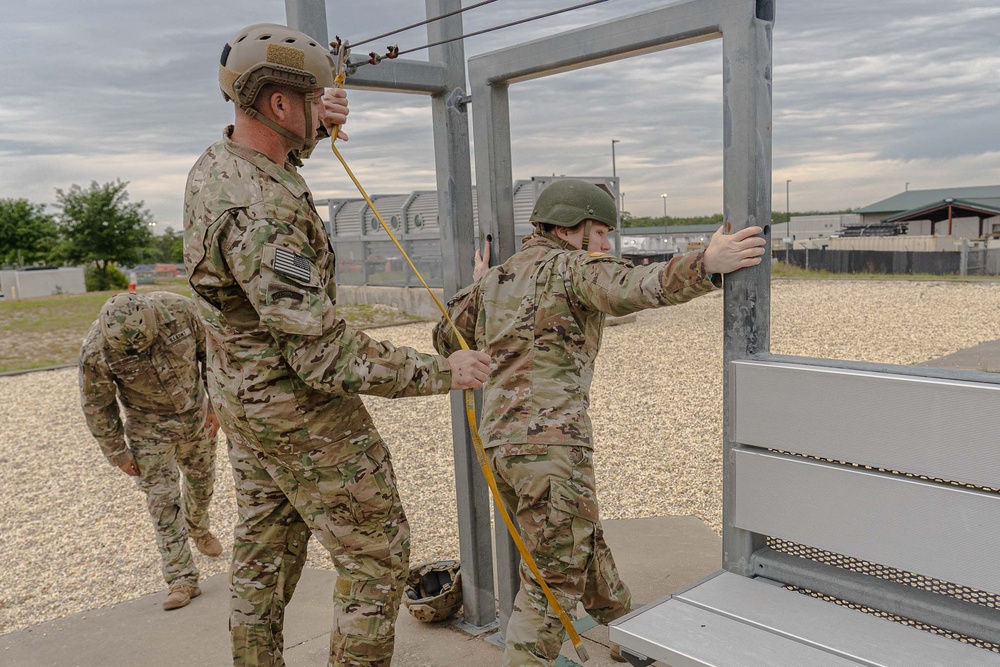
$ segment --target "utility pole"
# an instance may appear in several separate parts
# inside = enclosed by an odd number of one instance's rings
[[[790,207],[789,188],[791,180],[787,178],[786,183],[786,225],[788,242],[786,245],[786,264],[789,263],[789,258],[790,246],[793,244],[790,223]]]
[[[611,141],[612,163],[612,170],[615,181],[616,226],[614,234],[615,238],[616,253],[620,258],[621,254],[621,226],[622,228],[621,211],[624,205],[620,203],[620,186],[617,180],[615,157],[615,144],[621,141],[613,138]]]

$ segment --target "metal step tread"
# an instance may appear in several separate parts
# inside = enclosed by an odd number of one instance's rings
[[[718,667],[863,665],[890,667],[976,665],[1000,667],[1000,655],[942,637],[784,589],[767,580],[748,578],[722,571],[691,588],[611,623],[610,639],[633,651],[676,667],[712,665]]]

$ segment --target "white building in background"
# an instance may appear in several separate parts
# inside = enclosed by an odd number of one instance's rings
[[[995,185],[905,191],[857,210],[861,219],[854,235],[876,235],[865,232],[896,232],[902,227],[908,236],[945,236],[969,240],[1000,238],[1000,185]]]
[[[862,217],[857,213],[845,214],[793,216],[790,223],[776,223],[772,225],[771,238],[777,242],[789,237],[797,241],[812,239],[822,239],[837,235],[843,228],[860,223]]]
[[[64,294],[81,294],[86,292],[84,273],[84,267],[64,267],[62,268],[30,270],[6,270],[0,271],[0,298],[4,299],[23,298],[31,298]]]

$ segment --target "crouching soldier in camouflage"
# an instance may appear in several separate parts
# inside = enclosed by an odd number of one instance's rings
[[[227,433],[239,514],[231,570],[231,638],[235,666],[283,666],[283,616],[303,568],[310,531],[331,554],[337,573],[329,666],[388,666],[392,658],[395,622],[408,572],[409,528],[397,491],[390,456],[358,394],[392,398],[447,393],[450,389],[479,388],[489,373],[488,355],[473,351],[458,352],[447,358],[381,342],[347,326],[336,311],[335,255],[311,194],[295,167],[333,126],[345,123],[348,110],[344,90],[323,90],[334,85],[333,63],[327,49],[306,35],[279,25],[253,25],[239,32],[223,49],[219,79],[225,98],[235,103],[235,125],[226,129],[222,140],[207,149],[190,172],[185,197],[185,261],[206,328],[211,366],[210,395]]]
[[[183,607],[202,592],[197,585],[199,574],[188,543],[189,536],[201,553],[214,558],[222,554],[222,546],[209,530],[208,509],[213,493],[217,422],[205,392],[205,336],[193,302],[183,296],[156,291],[148,295],[120,294],[109,298],[85,338],[80,355],[80,385],[83,409],[90,430],[110,463],[136,479],[137,487],[145,493],[169,593],[162,606],[167,610]],[[118,403],[125,413],[123,426]]]
[[[486,270],[486,261],[477,262],[476,281],[449,301],[450,316],[470,346],[488,352],[498,365],[484,385],[482,435],[504,502],[516,515],[521,533],[545,580],[564,609],[571,612],[580,601],[593,618],[604,625],[630,611],[630,591],[621,580],[604,537],[599,516],[592,453],[592,429],[588,413],[589,391],[606,315],[619,316],[645,309],[685,302],[721,286],[721,274],[760,263],[765,241],[758,226],[727,236],[717,232],[706,250],[639,267],[605,254],[610,248],[607,236],[617,221],[614,199],[594,184],[564,179],[547,187],[539,196],[530,219],[537,231],[524,239],[522,249],[502,265]],[[524,563],[520,568],[521,586],[507,627],[504,666],[552,666],[566,634]],[[452,329],[443,318],[434,329],[435,346],[443,355],[459,347]],[[623,661],[616,645],[611,657]]]

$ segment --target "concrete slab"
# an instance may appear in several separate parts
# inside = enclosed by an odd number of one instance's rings
[[[203,594],[184,609],[164,613],[160,606],[165,593],[152,594],[126,603],[73,615],[0,637],[0,664],[23,667],[63,667],[120,666],[169,667],[231,664],[227,626],[228,612],[228,583],[225,575],[218,575],[201,582]],[[624,578],[631,586],[636,604],[647,604],[718,569],[721,563],[721,539],[695,517],[658,517],[605,522],[606,536]],[[394,664],[403,667],[487,667],[501,663],[501,650],[481,637],[473,637],[445,623],[432,625],[420,623],[404,612],[399,617]],[[331,600],[335,576],[330,570],[307,569],[286,612],[285,629],[287,667],[326,665],[331,619]],[[613,667],[608,654],[607,628],[598,626],[582,634],[591,657],[586,667]],[[571,661],[577,657],[567,642],[562,653]]]
[[[920,365],[942,368],[971,371],[1000,372],[1000,339],[961,350],[951,354],[924,362]]]

